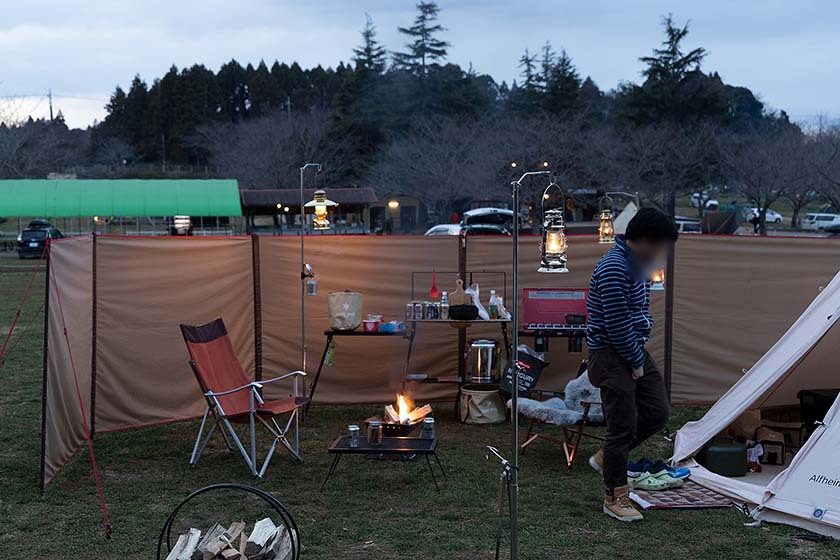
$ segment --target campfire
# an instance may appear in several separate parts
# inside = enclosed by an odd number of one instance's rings
[[[384,409],[384,417],[375,417],[369,418],[366,422],[368,423],[376,421],[381,423],[384,435],[389,436],[395,436],[408,435],[414,428],[418,424],[422,422],[424,418],[432,413],[432,407],[427,404],[420,407],[415,407],[413,402],[405,395],[398,394],[395,403],[386,405]]]

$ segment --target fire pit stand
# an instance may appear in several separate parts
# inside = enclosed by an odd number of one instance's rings
[[[440,492],[440,486],[432,460],[436,463],[441,475],[441,484],[446,482],[446,473],[436,452],[438,440],[434,439],[403,437],[383,437],[381,445],[371,446],[365,437],[360,437],[359,447],[350,447],[348,436],[344,435],[337,438],[329,448],[328,453],[334,455],[333,461],[321,488],[322,492],[335,472],[341,459],[345,455],[386,456],[405,458],[421,455],[425,457],[427,464],[437,491]]]

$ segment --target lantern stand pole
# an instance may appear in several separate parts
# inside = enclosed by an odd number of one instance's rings
[[[617,191],[612,192],[605,192],[605,196],[623,196],[628,198],[632,198],[636,204],[638,210],[641,206],[640,201],[640,197],[638,192],[632,193]]]
[[[307,363],[307,351],[305,321],[306,279],[313,276],[311,269],[305,262],[305,229],[306,225],[305,214],[304,185],[304,176],[307,169],[312,167],[316,168],[316,174],[321,172],[321,164],[317,163],[305,163],[300,169],[300,249],[301,269],[300,273],[301,285],[301,371],[306,371]],[[306,380],[304,379],[303,395],[307,394]],[[297,439],[297,429],[295,434]]]
[[[518,388],[519,375],[518,356],[519,328],[519,277],[518,266],[519,218],[520,190],[524,179],[531,176],[542,175],[549,175],[550,171],[527,171],[517,180],[511,182],[514,217],[512,258],[513,262],[512,279],[513,298],[511,307],[512,333],[512,362],[511,399],[512,431],[511,454],[512,458],[510,478],[512,489],[510,496],[510,556],[511,560],[519,558],[518,527],[519,459]]]

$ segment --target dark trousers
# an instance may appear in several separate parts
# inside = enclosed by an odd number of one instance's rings
[[[627,467],[630,451],[639,445],[652,435],[663,429],[670,415],[670,406],[663,378],[650,354],[645,352],[644,375],[639,380],[633,380],[631,366],[613,349],[596,349],[589,352],[588,371],[592,384],[600,388],[607,428],[606,439],[603,449],[603,473],[606,492],[611,495],[614,489],[627,484]]]

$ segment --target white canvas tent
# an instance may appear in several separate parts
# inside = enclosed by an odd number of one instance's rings
[[[624,235],[626,228],[630,221],[636,214],[638,212],[639,208],[634,201],[630,201],[614,219],[613,224],[614,232],[618,235]]]
[[[838,273],[787,331],[728,392],[723,395],[700,420],[688,423],[676,433],[673,461],[692,468],[692,478],[700,484],[754,507],[757,518],[786,523],[838,538],[840,534],[840,399],[834,403],[823,422],[785,467],[773,468],[741,478],[727,478],[713,473],[697,464],[693,457],[705,444],[728,427],[745,412],[752,409],[796,405],[799,391],[803,389],[824,389],[840,387],[840,326],[835,326],[840,316],[840,273]],[[760,320],[760,311],[756,312],[756,320]]]

